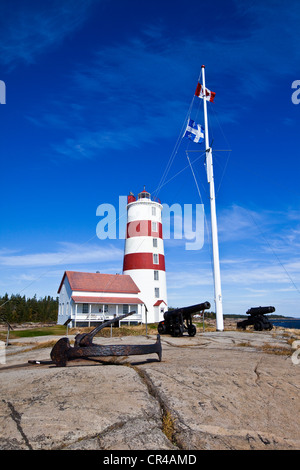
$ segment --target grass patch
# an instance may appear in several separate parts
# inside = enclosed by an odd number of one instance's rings
[[[33,350],[37,350],[45,348],[53,348],[57,341],[55,340],[51,340],[47,341],[39,342],[33,345],[30,343],[27,345],[30,347],[26,348],[26,352],[32,351]],[[12,353],[10,351],[9,355],[11,356],[14,356],[20,354],[19,351],[16,351]],[[15,343],[15,345],[20,346],[24,346],[24,344],[20,343],[21,344]]]
[[[96,337],[110,337],[112,331],[112,337],[133,336],[146,335],[146,325],[141,324],[139,325],[126,325],[118,327],[108,327],[104,328],[97,333]],[[81,333],[87,333],[93,330],[95,327],[75,327],[69,329],[69,334],[74,335]],[[147,334],[157,334],[157,324],[148,324],[147,329]]]
[[[238,347],[251,347],[251,343],[249,342],[241,342],[235,345]]]
[[[66,335],[66,327],[62,325],[55,325],[50,327],[30,328],[22,330],[10,330],[9,339],[16,339],[28,337],[46,336],[51,335]],[[6,339],[7,332],[3,331],[0,335],[0,339],[2,340]]]
[[[250,347],[254,348],[259,351],[269,354],[280,355],[290,355],[291,353],[291,349],[290,347],[278,346],[266,343],[261,346],[254,345],[249,342],[245,341],[246,342],[241,342],[236,344],[235,346],[240,347]]]
[[[216,328],[210,324],[205,322],[204,323],[204,331],[206,332],[215,331]],[[193,322],[198,330],[196,331],[200,333],[203,332],[203,322]]]
[[[167,411],[163,414],[162,421],[162,430],[165,435],[169,441],[174,443],[175,427],[174,420],[172,417],[171,413],[168,411]]]
[[[53,348],[53,346],[58,342],[55,340],[50,340],[46,341],[40,342],[31,347],[32,350],[38,349],[49,348]]]
[[[287,355],[291,355],[291,348],[282,346],[276,346],[268,344],[263,344],[259,349],[263,352],[268,353],[266,354],[282,355],[286,356]]]

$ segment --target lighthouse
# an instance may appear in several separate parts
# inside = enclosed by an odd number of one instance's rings
[[[161,321],[164,313],[167,309],[167,296],[165,262],[162,223],[162,206],[159,200],[155,200],[145,189],[138,194],[137,199],[132,193],[128,196],[127,203],[127,223],[123,267],[123,274],[129,274],[140,290],[139,295],[145,306],[143,310],[142,319],[143,322],[153,323]]]

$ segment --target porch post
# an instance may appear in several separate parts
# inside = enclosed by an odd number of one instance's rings
[[[91,313],[91,304],[89,304],[89,316],[88,327],[90,327]]]
[[[76,328],[77,314],[78,305],[76,302],[75,305],[75,318],[74,325]]]

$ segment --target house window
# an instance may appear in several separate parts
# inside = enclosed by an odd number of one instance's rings
[[[123,304],[123,314],[128,314],[129,312],[129,305],[127,304]]]
[[[152,215],[155,216],[156,216],[156,207],[152,207]]]
[[[89,313],[89,307],[87,303],[83,303],[82,306],[82,313]]]
[[[153,247],[157,247],[158,246],[157,243],[157,238],[153,238]]]
[[[153,222],[152,220],[152,230],[153,232],[157,232],[157,222]]]
[[[155,288],[154,291],[156,299],[157,298],[159,298],[159,288]]]
[[[102,313],[108,313],[108,305],[103,304],[101,308],[99,308],[99,312]]]
[[[153,263],[155,264],[159,264],[158,255],[159,254],[155,253],[153,255]]]
[[[158,281],[159,279],[159,271],[155,270],[154,271],[154,280]]]

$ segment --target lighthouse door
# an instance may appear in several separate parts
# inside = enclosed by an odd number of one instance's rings
[[[164,310],[164,308],[160,306],[155,306],[154,309],[154,314],[155,322],[157,323],[163,320]]]

